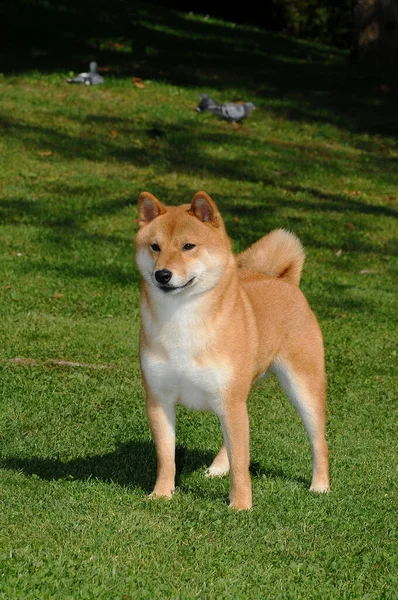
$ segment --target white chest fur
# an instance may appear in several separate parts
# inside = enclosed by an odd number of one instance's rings
[[[212,410],[218,414],[222,409],[222,397],[230,375],[229,364],[211,353],[211,343],[214,332],[203,324],[203,312],[198,305],[199,300],[182,303],[179,297],[172,297],[162,301],[162,311],[150,312],[144,302],[142,308],[142,326],[144,330],[146,342],[141,348],[141,365],[152,392],[160,401],[169,404],[180,403],[187,407],[199,410]]]

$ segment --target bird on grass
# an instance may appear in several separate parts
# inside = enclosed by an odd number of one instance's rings
[[[89,72],[83,72],[79,74],[72,78],[68,78],[65,80],[69,83],[78,83],[88,85],[96,85],[100,84],[104,82],[104,77],[97,72],[97,63],[93,60],[89,65]]]
[[[229,122],[238,123],[247,117],[251,111],[255,109],[255,105],[251,102],[241,103],[231,102],[227,102],[223,104],[219,104],[206,94],[202,94],[200,97],[200,101],[195,110],[198,112],[208,111],[217,116]]]
[[[198,112],[202,112],[203,111],[208,110],[211,108],[219,106],[215,101],[206,94],[201,94],[200,98],[200,102],[198,105],[195,110]]]

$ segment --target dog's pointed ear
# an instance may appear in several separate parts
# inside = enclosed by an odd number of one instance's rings
[[[159,201],[155,196],[148,192],[143,191],[140,195],[138,201],[138,206],[139,226],[142,227],[157,217],[167,212],[166,209]]]
[[[220,223],[220,217],[219,212],[215,203],[208,194],[202,191],[198,191],[195,195],[192,200],[190,208],[188,212],[192,215],[196,217],[201,221],[205,223],[209,223],[214,226],[219,227]]]

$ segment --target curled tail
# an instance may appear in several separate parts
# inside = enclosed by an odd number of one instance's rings
[[[276,229],[260,239],[247,249],[241,253],[237,255],[237,261],[238,267],[253,270],[264,274],[270,276],[282,278],[286,281],[298,286],[300,282],[300,279],[305,257],[304,250],[301,243],[297,237],[292,233],[282,229]]]

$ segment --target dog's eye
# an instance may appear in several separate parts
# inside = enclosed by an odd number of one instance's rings
[[[160,246],[156,243],[155,243],[151,245],[152,250],[155,252],[159,252],[160,250]]]
[[[190,250],[194,248],[195,246],[196,245],[191,243],[187,243],[183,246],[183,250]]]

